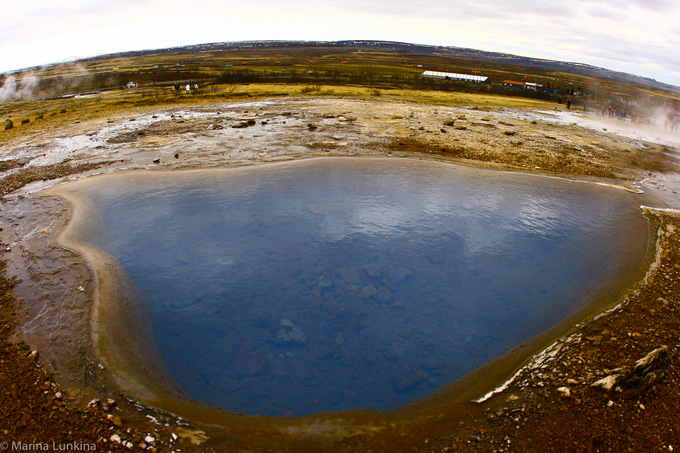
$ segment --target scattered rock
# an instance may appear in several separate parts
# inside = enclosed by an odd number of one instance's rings
[[[117,405],[116,404],[115,400],[108,398],[107,400],[100,403],[100,407],[101,407],[103,411],[108,412],[113,408]]]
[[[112,414],[108,414],[106,418],[115,426],[119,428],[121,428],[123,425],[122,419],[117,415]]]
[[[665,373],[665,368],[668,363],[670,356],[668,346],[663,346],[650,352],[644,357],[636,362],[633,367],[626,366],[615,369],[607,376],[593,383],[592,387],[598,387],[608,392],[613,390],[638,394],[641,393],[661,380]]]
[[[565,386],[557,388],[558,393],[563,397],[566,398],[570,398],[571,396],[571,389],[568,387]]]
[[[247,122],[243,121],[241,121],[231,126],[233,128],[244,128],[248,127],[248,126]]]
[[[8,130],[13,128],[14,125],[11,119],[6,119],[4,130]]]

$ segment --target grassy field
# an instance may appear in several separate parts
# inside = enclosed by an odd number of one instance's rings
[[[476,106],[480,108],[553,108],[560,99],[572,98],[574,108],[582,108],[586,101],[593,108],[613,106],[643,121],[661,109],[680,109],[680,100],[677,95],[627,83],[615,83],[609,80],[476,60],[419,54],[392,49],[298,46],[211,49],[203,51],[169,50],[95,58],[79,62],[49,66],[14,76],[19,89],[32,83],[31,96],[9,97],[0,103],[0,120],[4,120],[6,130],[0,136],[1,143],[37,128],[57,128],[65,124],[177,105],[221,102],[254,98],[288,96],[332,96],[362,98],[384,98],[437,105]],[[484,84],[446,80],[424,79],[421,74],[425,69],[487,76],[490,82]],[[531,81],[560,90],[564,94],[552,94],[519,88],[501,86],[504,80]],[[186,94],[184,88],[185,83],[200,84],[198,93]],[[173,91],[176,81],[183,87],[179,96]],[[129,82],[135,83],[137,88],[125,88]]]
[[[380,90],[395,89],[441,92],[489,94],[514,97],[557,101],[558,97],[572,97],[576,106],[584,103],[613,105],[628,110],[640,110],[639,115],[656,106],[669,105],[679,107],[680,99],[671,93],[653,90],[637,85],[565,73],[471,59],[426,55],[386,48],[365,48],[312,45],[281,46],[277,47],[230,47],[193,51],[174,49],[95,58],[74,63],[54,65],[15,76],[20,85],[29,75],[38,81],[34,94],[39,97],[47,97],[66,93],[119,88],[133,81],[143,87],[169,87],[176,82],[198,84],[210,90],[216,85],[264,84],[262,92],[283,84],[293,85],[283,92],[295,91],[300,84],[329,87],[325,90],[348,95],[341,87],[367,87]],[[484,84],[428,79],[421,77],[424,70],[434,70],[487,76],[490,83]],[[561,91],[561,95],[501,86],[504,80],[538,83]],[[212,94],[223,91],[224,87],[217,86]],[[427,98],[438,98],[437,94]]]

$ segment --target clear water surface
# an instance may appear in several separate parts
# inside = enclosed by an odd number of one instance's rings
[[[98,208],[104,232],[92,240],[121,263],[143,294],[153,321],[155,340],[169,374],[194,398],[233,411],[265,415],[302,415],[316,412],[363,408],[389,411],[429,394],[554,325],[576,311],[599,285],[616,275],[633,230],[646,224],[628,192],[561,180],[467,169],[449,165],[401,160],[323,159],[253,168],[114,178],[88,188],[88,195]]]

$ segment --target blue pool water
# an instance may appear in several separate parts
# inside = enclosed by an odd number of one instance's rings
[[[604,282],[616,277],[630,250],[626,243],[645,241],[634,233],[647,229],[631,193],[554,179],[467,169],[449,165],[402,160],[324,159],[251,168],[112,177],[86,190],[102,218],[93,242],[118,260],[144,296],[153,324],[153,334],[168,373],[195,399],[234,411],[265,415],[300,415],[324,411],[364,408],[386,411],[427,395],[556,324],[582,306],[587,297]],[[642,259],[643,245],[633,259]]]

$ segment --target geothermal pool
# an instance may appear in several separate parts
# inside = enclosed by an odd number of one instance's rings
[[[116,259],[141,294],[139,302],[150,317],[153,339],[167,373],[196,401],[247,414],[296,416],[319,412],[365,408],[382,411],[394,409],[428,395],[561,322],[592,302],[591,295],[606,285],[619,281],[611,291],[619,291],[638,267],[646,251],[647,225],[633,195],[622,190],[551,178],[479,170],[444,164],[398,159],[360,159],[332,158],[233,169],[120,174],[97,178],[79,190],[96,211],[86,240]]]

